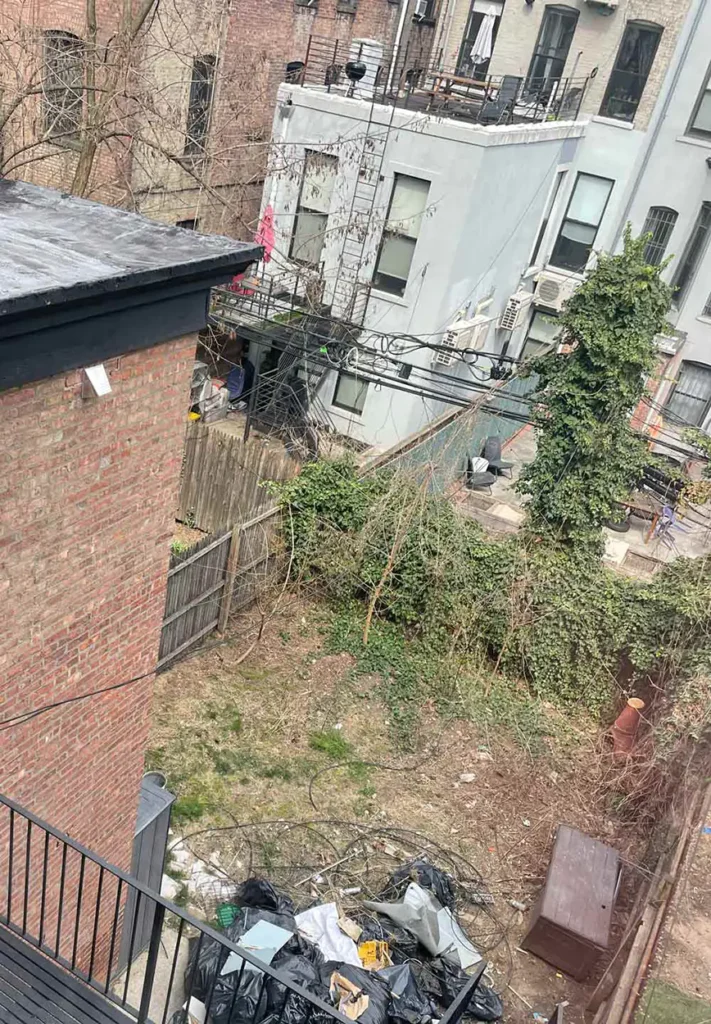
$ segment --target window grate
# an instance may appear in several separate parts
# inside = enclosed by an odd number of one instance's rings
[[[647,215],[643,229],[642,235],[652,235],[645,248],[645,258],[647,263],[654,266],[659,266],[663,260],[670,237],[678,217],[678,213],[670,208],[660,207],[651,207]]]

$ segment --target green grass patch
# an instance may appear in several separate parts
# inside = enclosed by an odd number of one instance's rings
[[[327,729],[322,731],[312,732],[309,736],[309,748],[325,754],[334,760],[346,760],[352,757],[354,752],[352,747],[339,730],[333,729]]]
[[[699,998],[685,994],[672,985],[661,981],[651,981],[646,987],[635,1017],[636,1024],[672,1024],[678,1022],[685,1024],[709,1024],[711,1020],[711,1004]]]

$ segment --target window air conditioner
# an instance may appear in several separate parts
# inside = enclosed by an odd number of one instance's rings
[[[451,366],[455,361],[457,352],[482,350],[490,321],[488,317],[480,315],[468,320],[457,321],[448,328],[443,334],[441,344],[444,348],[435,351],[433,358],[433,364],[443,366]]]
[[[421,19],[427,18],[428,13],[428,9],[429,7],[428,0],[416,0],[414,12],[414,17]]]
[[[564,304],[574,293],[582,282],[580,278],[552,271],[542,271],[536,279],[536,288],[533,301],[536,307],[560,313]]]
[[[500,316],[497,325],[499,329],[511,332],[523,324],[525,315],[533,300],[533,294],[525,291],[518,291],[510,297],[504,310]]]

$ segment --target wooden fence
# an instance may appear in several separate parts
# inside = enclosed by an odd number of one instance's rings
[[[209,533],[223,532],[239,521],[256,515],[273,501],[263,485],[265,481],[281,481],[289,479],[298,473],[300,466],[282,447],[256,434],[245,443],[240,434],[231,432],[232,421],[210,424],[198,422],[188,424],[177,518]]]
[[[279,509],[271,508],[244,523],[238,523],[231,530],[205,538],[189,550],[172,556],[168,573],[165,613],[160,642],[158,668],[164,667],[176,657],[213,630],[225,630],[230,613],[248,607],[268,586],[272,577],[274,543],[279,529]]]

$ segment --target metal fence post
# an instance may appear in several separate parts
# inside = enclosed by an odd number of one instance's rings
[[[238,566],[242,534],[242,524],[238,524],[233,527],[225,573],[225,581],[222,593],[217,630],[221,634],[226,628],[230,612],[235,581],[235,577]]]
[[[154,916],[143,984],[137,1024],[144,1024],[148,1019],[158,956],[160,952],[162,931],[165,909],[163,905],[156,903],[154,909]]]

